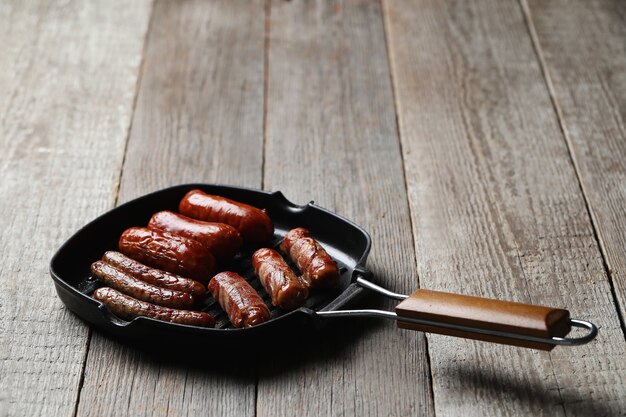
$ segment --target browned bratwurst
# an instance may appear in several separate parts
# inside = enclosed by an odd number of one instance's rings
[[[133,227],[126,230],[121,236],[119,242],[120,251],[126,255],[140,262],[169,272],[198,280],[206,284],[211,277],[215,269],[215,258],[203,245],[195,240],[172,234],[168,232],[140,227]]]
[[[252,244],[261,244],[269,242],[273,235],[274,227],[271,220],[264,210],[242,203],[237,202],[223,197],[207,194],[200,190],[192,190],[186,194],[179,204],[179,209],[180,213],[198,220],[213,222],[219,222],[228,224],[236,228],[242,236],[245,243]]]
[[[175,309],[159,306],[127,296],[112,288],[108,287],[103,287],[96,290],[93,294],[93,298],[100,301],[112,312],[118,316],[125,319],[132,319],[139,316],[151,317],[158,320],[181,324],[208,327],[213,327],[215,324],[215,318],[211,315],[203,312]]]
[[[219,260],[227,260],[233,257],[239,250],[243,242],[240,233],[233,227],[224,223],[206,222],[193,219],[171,211],[161,211],[154,214],[148,223],[148,227],[152,229],[158,229],[193,239],[201,243]]]
[[[234,327],[250,327],[264,322],[270,319],[270,314],[269,310],[262,299],[249,283],[241,276],[233,272],[226,271],[218,274],[211,279],[208,288],[212,295],[218,302],[224,311],[228,314],[230,321]]]
[[[338,284],[340,277],[336,262],[330,256],[317,241],[311,238],[309,230],[304,228],[295,228],[288,232],[280,246],[281,250],[288,254],[293,262],[296,263],[302,274],[301,278],[312,288],[328,288]]]
[[[263,248],[256,251],[253,255],[252,262],[255,273],[259,278],[263,286],[271,298],[273,305],[285,309],[293,309],[302,306],[308,296],[308,288],[304,282],[298,278],[286,263],[279,253],[272,249]]]
[[[151,284],[167,289],[186,292],[190,294],[197,300],[201,300],[205,298],[206,294],[206,289],[204,285],[197,281],[147,266],[130,258],[119,252],[109,251],[103,255],[102,260],[120,270],[136,278]]]
[[[91,266],[92,274],[101,280],[107,285],[132,297],[155,304],[167,307],[188,309],[194,305],[195,301],[191,294],[185,292],[166,289],[152,285],[133,277],[102,261],[96,261]]]

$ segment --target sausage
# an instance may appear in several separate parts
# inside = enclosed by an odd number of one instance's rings
[[[273,224],[270,218],[264,210],[242,203],[237,202],[223,197],[207,194],[200,190],[192,190],[186,194],[179,204],[179,212],[186,216],[203,221],[227,223],[237,229],[243,238],[245,243],[256,245],[267,243],[272,239],[274,230]]]
[[[139,316],[151,317],[158,320],[181,324],[206,327],[214,327],[215,323],[215,318],[211,315],[203,312],[175,309],[156,305],[130,297],[110,287],[100,287],[92,294],[93,298],[103,303],[111,312],[120,317],[126,319],[132,319]]]
[[[288,254],[291,247],[296,240],[306,237],[310,237],[310,232],[307,228],[299,227],[291,230],[286,234],[283,240],[280,245],[282,251]]]
[[[155,304],[167,307],[176,308],[184,308],[189,309],[194,305],[195,301],[191,294],[185,292],[166,289],[152,285],[133,277],[102,261],[96,261],[91,266],[92,274],[101,280],[107,285],[132,297]]]
[[[291,310],[303,305],[308,295],[308,288],[305,283],[300,280],[290,268],[278,252],[272,249],[264,248],[258,250],[253,254],[252,263],[255,273],[259,278],[263,286],[272,299],[272,304],[283,309]]]
[[[228,272],[222,272],[213,277],[209,283],[208,288],[212,295],[219,303],[222,309],[226,311],[233,326],[237,328],[244,327],[250,327],[264,322],[270,319],[270,313],[268,308],[259,295],[245,279],[236,273],[227,271]]]
[[[148,228],[162,230],[185,237],[193,239],[201,243],[213,254],[216,259],[224,261],[229,259],[236,255],[240,248],[243,242],[240,234],[234,227],[223,223],[207,222],[197,220],[169,211],[160,211],[153,215],[148,224]]]
[[[119,252],[111,251],[107,251],[103,256],[101,260],[129,275],[153,285],[171,290],[182,291],[191,294],[197,300],[201,300],[205,298],[206,294],[205,286],[199,282],[190,278],[186,278],[167,272],[147,266],[128,257]]]
[[[162,231],[139,227],[133,227],[126,230],[121,236],[119,242],[120,251],[130,257],[149,266],[194,279],[207,283],[212,276],[215,269],[215,258],[202,244],[194,240]]]
[[[291,259],[298,267],[302,275],[301,278],[312,288],[327,288],[335,286],[339,283],[340,275],[336,263],[317,241],[311,238],[309,230],[304,228],[295,228],[288,232],[280,246],[281,250],[289,255]]]

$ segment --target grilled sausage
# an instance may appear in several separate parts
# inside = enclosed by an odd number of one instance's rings
[[[274,227],[271,220],[265,211],[252,206],[234,201],[223,197],[207,194],[199,190],[192,190],[186,194],[179,204],[179,211],[186,216],[203,221],[226,223],[236,228],[240,233],[245,243],[250,244],[263,244],[269,242],[273,235]]]
[[[109,251],[103,255],[102,260],[125,273],[153,285],[171,290],[182,291],[191,294],[197,300],[201,300],[205,298],[206,292],[205,286],[195,280],[183,277],[157,269],[149,267],[126,256],[119,252]]]
[[[197,220],[169,211],[161,211],[153,215],[148,224],[149,228],[162,230],[185,237],[193,239],[201,243],[219,260],[227,260],[233,257],[239,250],[242,244],[242,239],[240,233],[232,226],[222,223],[206,222]]]
[[[283,240],[280,245],[280,247],[285,253],[289,253],[290,248],[296,240],[306,237],[310,237],[310,232],[307,228],[299,227],[290,230],[285,236]]]
[[[263,286],[271,298],[273,305],[288,310],[302,306],[308,296],[308,288],[305,283],[300,280],[286,263],[279,253],[272,249],[263,248],[256,251],[253,255],[252,262],[255,273],[259,278]]]
[[[144,264],[206,283],[212,277],[215,267],[215,258],[202,244],[194,240],[159,230],[153,230],[146,228],[134,227],[126,230],[121,236],[119,242],[120,251],[126,255]]]
[[[295,228],[288,232],[280,246],[281,250],[288,254],[293,262],[298,266],[302,275],[301,278],[312,288],[328,288],[338,284],[340,277],[336,262],[330,256],[317,241],[311,238],[309,230],[304,228]]]
[[[93,298],[100,301],[112,312],[118,316],[125,319],[132,319],[139,316],[151,317],[158,320],[181,324],[208,327],[213,327],[215,324],[215,318],[211,315],[204,312],[174,309],[166,307],[159,306],[127,296],[112,288],[108,287],[103,287],[96,290],[93,294]]]
[[[96,261],[91,266],[92,274],[101,280],[107,285],[132,297],[155,304],[167,307],[188,309],[194,305],[195,301],[191,294],[185,292],[166,289],[152,285],[133,277],[102,261]]]
[[[211,279],[208,288],[212,295],[218,302],[224,311],[228,314],[230,321],[234,327],[250,327],[264,322],[270,319],[270,314],[269,310],[262,299],[249,283],[242,277],[236,273],[227,271],[219,273]]]

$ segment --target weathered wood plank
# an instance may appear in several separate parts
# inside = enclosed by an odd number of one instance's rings
[[[557,109],[590,209],[619,302],[623,321],[626,314],[626,2],[613,0],[591,2],[581,1],[570,2],[558,1],[546,2],[522,1],[547,77],[549,87],[555,99]]]
[[[385,1],[389,43],[415,238],[418,269],[422,287],[569,308],[574,316],[590,319],[601,327],[597,342],[578,348],[561,348],[545,353],[433,335],[428,335],[436,413],[442,415],[617,415],[625,409],[626,348],[602,261],[576,177],[519,5],[513,1],[426,1],[403,1]],[[568,13],[564,7],[555,19]]]
[[[369,1],[293,2],[276,1],[271,4],[265,166],[265,185],[267,189],[283,191],[288,198],[298,203],[305,203],[313,199],[320,205],[356,221],[372,234],[374,245],[368,266],[374,271],[375,281],[395,290],[408,292],[417,286],[411,231],[380,7],[378,3]],[[319,416],[432,415],[429,374],[423,334],[398,331],[393,323],[374,320],[347,321],[338,324],[347,328],[330,334],[331,339],[316,339],[307,350],[286,356],[306,356],[289,364],[276,360],[262,365],[259,378],[257,412],[258,416]]]
[[[113,205],[131,116],[142,50],[151,7],[149,1],[99,3],[74,1],[2,1],[0,5],[0,146],[0,248],[2,255],[0,270],[0,415],[21,416],[73,416],[85,354],[88,327],[65,309],[57,297],[48,273],[48,262],[55,249],[79,227]]]
[[[264,6],[262,1],[241,0],[216,2],[194,1],[172,2],[156,1],[149,34],[140,89],[120,189],[120,203],[154,190],[184,182],[218,182],[260,187],[262,175],[264,23]],[[94,333],[87,362],[84,385],[77,415],[121,416],[150,415],[199,415],[203,414],[253,416],[255,390],[254,369],[243,375],[222,375],[189,365],[167,364]]]

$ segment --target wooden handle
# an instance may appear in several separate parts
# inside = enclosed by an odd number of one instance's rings
[[[395,310],[398,317],[398,326],[402,328],[461,337],[530,348],[545,350],[550,350],[554,348],[552,344],[522,340],[429,326],[402,321],[402,317],[437,321],[443,323],[464,325],[484,329],[504,331],[524,335],[544,337],[564,337],[570,330],[569,311],[565,310],[463,295],[421,289],[416,291],[398,305]]]

